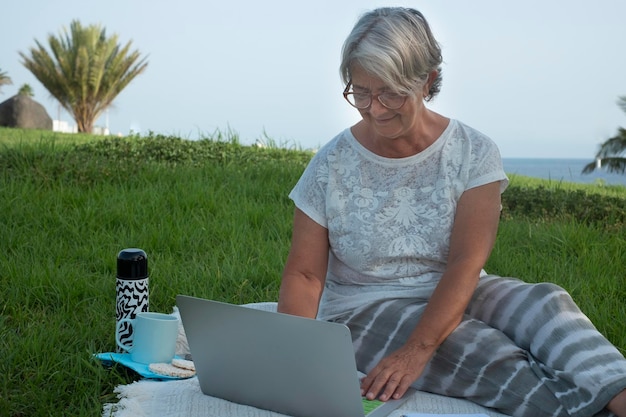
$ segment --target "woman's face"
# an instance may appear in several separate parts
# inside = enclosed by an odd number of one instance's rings
[[[415,95],[408,96],[403,106],[398,109],[393,110],[387,108],[381,104],[375,95],[392,90],[379,79],[369,74],[360,67],[355,65],[351,71],[353,91],[368,92],[374,95],[371,105],[368,108],[359,110],[364,122],[379,136],[383,138],[395,139],[402,138],[411,138],[419,127],[419,123],[420,117],[425,108],[422,98],[422,92],[417,90]]]

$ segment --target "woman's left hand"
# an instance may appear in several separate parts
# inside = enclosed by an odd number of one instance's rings
[[[407,344],[383,359],[361,380],[361,394],[370,400],[377,398],[382,401],[401,398],[413,382],[421,375],[433,352],[433,349],[423,348],[410,344]]]

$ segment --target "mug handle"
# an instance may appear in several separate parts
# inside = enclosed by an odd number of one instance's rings
[[[117,322],[115,334],[116,342],[117,346],[124,350],[128,352],[130,352],[132,348],[132,345],[128,346],[123,344],[120,339],[119,331],[122,324],[126,322],[131,323],[129,324],[134,325],[134,319],[127,318],[123,318]]]

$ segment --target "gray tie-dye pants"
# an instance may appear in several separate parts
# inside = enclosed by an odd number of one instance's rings
[[[601,335],[564,290],[553,284],[527,284],[515,279],[490,276],[482,277],[462,323],[441,345],[422,375],[412,386],[419,389],[448,396],[464,398],[513,416],[535,417],[548,416],[609,416],[613,414],[603,409],[614,396],[626,387],[626,361],[621,353]],[[383,357],[400,347],[415,327],[425,307],[425,300],[397,299],[370,304],[333,320],[347,325],[351,330],[359,369],[367,373]]]

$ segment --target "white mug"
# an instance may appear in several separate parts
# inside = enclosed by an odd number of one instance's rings
[[[129,322],[133,327],[133,337],[131,346],[123,344],[120,339],[116,328],[116,342],[119,347],[129,352],[133,361],[144,364],[159,363],[163,362],[168,363],[174,358],[178,333],[178,318],[167,314],[151,312],[142,312],[137,314],[135,319],[125,318],[120,320],[117,324],[118,328],[125,322]]]

